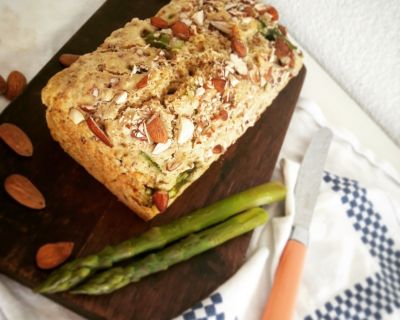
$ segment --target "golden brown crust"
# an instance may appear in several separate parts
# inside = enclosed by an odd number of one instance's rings
[[[134,19],[123,28],[115,31],[96,51],[80,57],[75,63],[52,78],[42,92],[43,103],[48,107],[46,117],[52,136],[71,156],[129,207],[147,221],[159,213],[151,195],[158,190],[167,191],[169,195],[169,205],[254,123],[288,81],[298,73],[302,64],[301,53],[293,47],[279,27],[268,6],[249,0],[234,1],[216,0],[210,1],[174,0],[157,14],[163,21],[167,21],[170,28],[157,29],[149,20]]]

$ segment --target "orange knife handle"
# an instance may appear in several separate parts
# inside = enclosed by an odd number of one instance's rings
[[[271,292],[261,320],[292,320],[298,289],[300,284],[306,251],[306,246],[302,243],[295,240],[289,240],[286,245],[279,262]]]

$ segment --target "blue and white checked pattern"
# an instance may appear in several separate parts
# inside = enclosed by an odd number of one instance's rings
[[[223,300],[220,293],[215,293],[210,296],[202,301],[196,304],[189,310],[182,314],[182,318],[185,320],[225,320],[225,315],[222,309],[222,304]]]
[[[352,221],[354,229],[360,235],[362,243],[367,246],[372,257],[376,258],[381,270],[370,277],[366,278],[362,283],[358,283],[351,288],[336,296],[332,302],[326,302],[324,306],[305,318],[305,320],[321,319],[328,320],[332,319],[355,320],[383,319],[385,313],[390,314],[394,312],[400,313],[400,250],[396,249],[393,241],[388,234],[388,228],[383,224],[381,216],[374,208],[373,204],[368,198],[366,189],[359,186],[358,182],[347,178],[342,178],[329,173],[325,173],[324,180],[334,192],[340,194],[342,203],[346,209],[347,217]]]

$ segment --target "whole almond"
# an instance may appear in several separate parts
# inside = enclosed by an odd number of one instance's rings
[[[36,254],[36,262],[39,268],[47,270],[47,269],[51,269],[56,267],[60,265],[66,261],[71,255],[74,247],[74,242],[59,242],[57,243],[51,243],[43,245],[38,250]]]
[[[4,78],[0,75],[0,96],[4,95],[7,90],[7,84]]]
[[[151,24],[154,26],[154,27],[162,29],[168,28],[169,25],[167,21],[159,17],[155,16],[150,19]]]
[[[234,37],[233,39],[232,37],[231,44],[232,50],[240,57],[242,58],[246,56],[247,54],[247,49],[246,47],[240,39]]]
[[[152,141],[156,143],[166,143],[168,140],[168,134],[163,122],[160,117],[160,116],[155,114],[147,121],[146,126],[147,133],[148,133]]]
[[[44,197],[40,191],[34,186],[30,180],[23,176],[18,174],[12,174],[5,179],[4,185],[6,192],[15,200],[19,203],[29,208],[34,209],[42,209],[46,206]]]
[[[33,146],[31,141],[24,131],[15,125],[10,123],[4,123],[0,125],[0,138],[13,150],[18,154],[22,156],[28,157],[32,156],[33,152]]]
[[[190,29],[185,23],[181,21],[178,21],[174,23],[171,28],[174,36],[182,40],[189,40],[190,36]]]
[[[25,88],[27,83],[27,81],[25,77],[21,72],[17,71],[12,71],[9,75],[7,79],[7,90],[5,94],[6,98],[10,100],[13,100],[21,94]]]
[[[73,54],[69,54],[68,53],[60,55],[59,60],[59,61],[63,66],[68,67],[74,63],[80,56],[81,55]]]
[[[165,191],[157,191],[153,194],[152,199],[154,204],[160,212],[160,213],[164,212],[167,208],[168,206],[169,196],[167,192]]]

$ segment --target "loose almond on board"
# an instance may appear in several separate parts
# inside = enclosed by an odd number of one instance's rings
[[[7,84],[4,78],[0,75],[0,96],[4,95],[7,90]]]
[[[68,67],[74,63],[80,56],[81,55],[73,54],[67,54],[69,53],[60,55],[59,60],[59,61],[63,66]]]
[[[57,243],[52,243],[46,244],[40,247],[37,252],[36,257],[36,262],[38,267],[42,269],[51,269],[56,267],[60,265],[66,261],[71,255],[74,247],[74,242],[59,242]]]
[[[17,71],[12,71],[9,75],[7,79],[7,90],[5,94],[6,98],[10,100],[13,100],[19,96],[24,90],[26,86],[27,82],[26,78],[25,77],[21,72]]]
[[[13,150],[18,154],[22,156],[28,157],[32,156],[33,152],[33,146],[31,141],[24,131],[15,125],[10,123],[4,123],[0,125],[0,138]]]
[[[29,208],[34,209],[42,209],[46,206],[44,197],[40,191],[34,186],[30,180],[23,176],[18,174],[12,174],[5,179],[4,186],[6,191],[14,200],[23,205]]]

